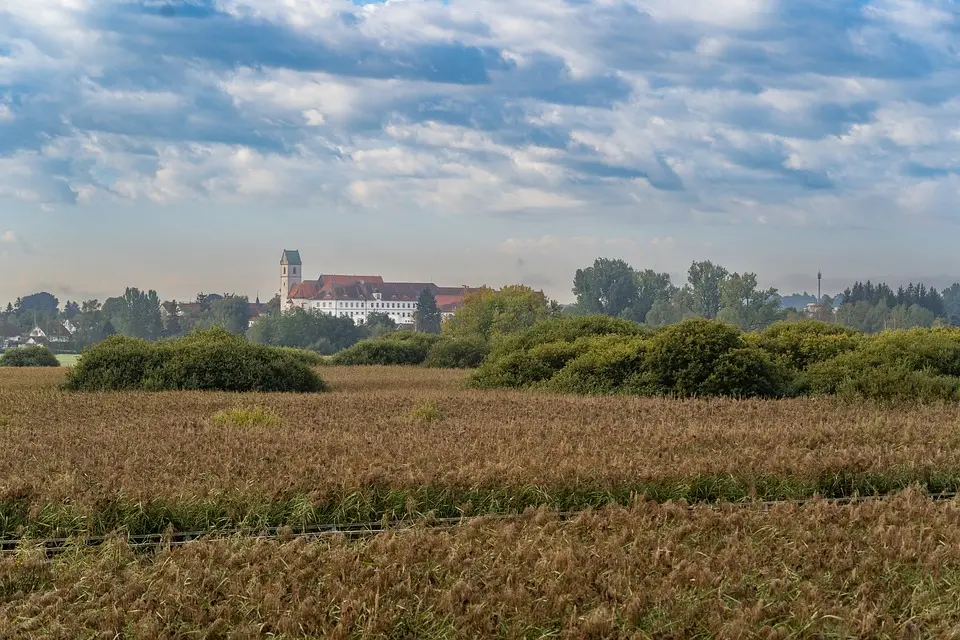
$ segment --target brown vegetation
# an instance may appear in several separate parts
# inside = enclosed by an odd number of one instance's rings
[[[324,368],[334,391],[322,395],[209,393],[69,393],[58,390],[59,373],[35,370],[0,371],[0,511],[5,534],[51,535],[75,530],[108,531],[121,524],[138,533],[161,529],[171,520],[180,529],[251,522],[259,525],[411,515],[437,509],[438,515],[502,510],[544,504],[563,509],[628,500],[632,491],[659,498],[737,499],[755,495],[767,498],[895,490],[918,480],[932,490],[953,489],[960,481],[960,408],[952,404],[895,410],[828,400],[743,401],[581,397],[463,389],[464,373],[429,368]],[[277,419],[239,429],[213,419],[221,410],[259,408]],[[430,406],[430,420],[416,418]]]
[[[769,511],[730,507],[715,509],[644,503],[587,514],[563,523],[544,513],[529,513],[519,522],[478,521],[452,530],[415,529],[354,543],[343,541],[203,541],[152,556],[135,556],[121,543],[93,552],[72,552],[49,564],[30,552],[0,559],[0,637],[225,637],[244,638],[529,637],[595,638],[832,637],[865,638],[954,637],[960,624],[960,530],[956,526],[960,504],[934,503],[911,491],[884,502],[852,506],[818,503],[801,508],[783,505]]]

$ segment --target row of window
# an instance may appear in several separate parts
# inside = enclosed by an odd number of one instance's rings
[[[357,317],[359,316],[364,317],[368,314],[365,312],[352,311],[348,312],[340,312],[340,317]],[[403,317],[408,318],[412,318],[415,314],[412,312],[392,312],[387,315]]]
[[[365,308],[365,303],[361,302],[346,302],[338,305],[343,308],[360,308],[383,309],[416,309],[416,303],[406,302],[369,302]],[[326,301],[322,303],[322,308],[329,308],[338,306],[336,302]]]

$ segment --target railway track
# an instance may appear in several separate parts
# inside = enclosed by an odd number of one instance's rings
[[[13,538],[0,540],[0,554],[17,554],[25,547],[42,548],[49,558],[77,547],[95,547],[112,540],[123,539],[130,549],[142,551],[181,547],[196,541],[242,537],[247,540],[272,540],[302,538],[313,539],[337,536],[360,538],[389,533],[398,533],[418,526],[439,529],[456,527],[481,518],[489,520],[514,520],[523,516],[519,513],[495,514],[442,518],[429,517],[390,521],[373,521],[338,524],[321,524],[293,529],[288,526],[260,528],[239,528],[154,534],[125,535],[121,532],[109,535],[27,539]],[[765,509],[787,504],[801,507],[812,503],[845,505],[858,504],[887,500],[897,493],[877,495],[833,498],[815,498],[784,500],[727,502],[691,502],[687,508],[722,507]],[[957,499],[957,491],[929,494],[931,500],[940,502]],[[553,517],[563,520],[575,518],[589,510],[574,510],[552,513]]]

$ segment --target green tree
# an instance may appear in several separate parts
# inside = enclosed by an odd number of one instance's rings
[[[120,334],[150,340],[154,340],[163,336],[163,327],[160,312],[160,302],[155,290],[150,290],[145,292],[135,288],[128,287],[122,297],[108,299],[103,306],[103,310],[107,315]]]
[[[577,299],[578,310],[585,315],[600,314],[611,316],[620,316],[637,305],[639,301],[638,289],[635,270],[622,259],[597,258],[591,267],[576,270],[572,290]]]
[[[67,301],[65,304],[64,310],[62,314],[65,319],[71,320],[77,316],[80,312],[80,307],[78,303],[74,301]]]
[[[418,298],[417,305],[417,309],[415,313],[415,326],[419,332],[435,334],[440,333],[441,329],[441,313],[437,305],[435,297],[431,290],[425,288],[421,292]]]
[[[377,312],[373,312],[368,314],[365,325],[371,337],[378,337],[393,332],[397,330],[397,324],[387,313]]]
[[[688,274],[688,281],[694,301],[694,310],[700,315],[709,319],[715,319],[721,308],[721,285],[729,274],[726,269],[709,261],[698,262],[694,261],[689,269]]]
[[[90,347],[115,334],[116,330],[96,299],[83,302],[79,313],[73,322],[78,329],[73,337],[77,349],[82,350]]]
[[[468,295],[455,315],[443,325],[444,333],[456,337],[479,336],[487,341],[501,335],[514,333],[531,326],[541,320],[552,317],[552,306],[543,292],[534,290],[524,285],[509,285],[498,291],[486,287],[481,288],[478,292]]]
[[[647,322],[647,316],[657,301],[668,303],[676,293],[677,289],[672,283],[669,273],[659,273],[650,269],[635,272],[635,284],[637,291],[637,299],[633,306],[621,314],[624,318],[642,323]]]
[[[210,303],[202,324],[206,327],[220,326],[235,334],[244,334],[248,329],[250,317],[249,299],[245,296],[238,296],[231,293],[221,297],[214,298]]]
[[[54,296],[47,292],[40,292],[17,299],[16,312],[23,314],[36,314],[44,318],[53,318],[57,313],[59,305],[59,300]]]
[[[337,317],[314,311],[306,311],[302,309],[296,309],[281,315],[268,315],[263,317],[246,331],[248,339],[254,342],[271,346],[292,347],[311,350],[323,354],[328,355],[349,347],[367,336],[364,328],[356,325],[351,318]]]
[[[721,282],[721,309],[716,317],[721,320],[737,326],[744,331],[752,331],[764,328],[783,317],[780,308],[780,298],[775,288],[764,290],[758,289],[756,275],[752,273],[733,273]]]

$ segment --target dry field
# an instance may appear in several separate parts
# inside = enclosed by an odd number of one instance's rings
[[[0,637],[86,638],[90,637],[373,638],[546,638],[948,638],[960,635],[960,503],[933,503],[910,490],[886,502],[852,506],[819,503],[803,507],[694,509],[648,502],[604,509],[563,523],[544,513],[529,513],[516,522],[475,521],[453,530],[416,529],[352,543],[341,541],[207,541],[149,556],[135,556],[121,543],[93,552],[75,552],[50,563],[26,551],[16,558],[0,558]]]
[[[775,498],[893,491],[919,481],[932,491],[960,486],[960,407],[948,406],[895,410],[823,400],[756,401],[583,398],[508,391],[463,390],[463,373],[429,369],[329,367],[322,370],[335,389],[328,394],[292,395],[197,393],[70,394],[56,388],[62,373],[55,370],[0,370],[0,536],[109,531],[122,525],[132,532],[160,531],[170,522],[179,530],[238,524],[298,524],[415,515],[433,510],[438,515],[516,510],[543,504],[562,510],[630,500],[631,494],[644,493],[653,498],[718,499]],[[275,417],[270,423],[236,425],[213,419],[217,411],[257,406]]]

